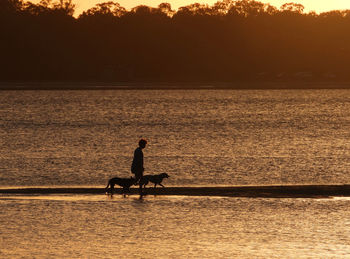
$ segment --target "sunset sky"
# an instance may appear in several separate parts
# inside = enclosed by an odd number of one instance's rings
[[[294,2],[302,4],[305,6],[305,11],[307,12],[311,11],[322,12],[333,10],[350,9],[350,0],[301,0],[297,1],[289,0],[260,0],[260,2],[269,3],[279,8],[284,3]],[[206,3],[210,5],[218,1],[216,0],[121,0],[117,1],[113,1],[120,3],[124,7],[128,9],[132,8],[139,5],[145,5],[153,7],[159,6],[158,5],[163,2],[167,2],[171,4],[173,9],[176,9],[182,6],[185,6],[196,2],[201,3]],[[107,2],[110,0],[72,0],[77,6],[76,10],[76,14],[80,13],[84,10],[86,10],[98,3]],[[41,0],[32,0],[35,4]]]

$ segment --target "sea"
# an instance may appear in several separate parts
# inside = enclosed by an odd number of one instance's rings
[[[147,138],[148,144],[144,151],[145,174],[168,173],[170,177],[163,181],[165,187],[202,187],[322,184],[350,184],[350,90],[217,90],[211,89],[191,90],[110,90],[0,91],[0,188],[53,187],[75,188],[80,187],[105,187],[110,177],[131,177],[130,168],[134,152],[140,138]],[[197,196],[147,196],[142,199],[136,196],[84,194],[0,194],[0,258],[350,258],[350,198],[344,197],[316,199],[312,198],[257,198]]]

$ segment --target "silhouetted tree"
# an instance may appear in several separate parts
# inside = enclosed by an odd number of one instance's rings
[[[281,6],[281,10],[284,11],[294,12],[297,13],[302,14],[304,10],[304,6],[302,4],[290,3],[286,3]]]
[[[158,5],[158,9],[161,10],[159,11],[165,14],[170,17],[174,15],[173,14],[176,12],[173,10],[172,11],[171,5],[168,3],[162,3]]]
[[[0,70],[0,80],[49,80],[118,81],[226,81],[251,80],[350,80],[350,37],[347,32],[350,25],[350,11],[334,11],[318,14],[314,13],[304,13],[304,8],[301,4],[289,3],[282,5],[280,9],[270,5],[251,0],[222,0],[211,6],[197,3],[181,7],[175,12],[168,3],[161,3],[157,8],[141,5],[128,10],[114,2],[101,3],[85,11],[76,18],[74,14],[75,6],[71,0],[44,0],[36,4],[20,0],[0,0],[0,47],[3,51]]]
[[[96,5],[96,6],[85,11],[80,15],[80,18],[84,18],[85,16],[104,15],[109,15],[117,17],[119,17],[123,15],[127,12],[125,8],[121,6],[120,5],[119,3],[115,3],[110,1],[110,2],[101,3]]]

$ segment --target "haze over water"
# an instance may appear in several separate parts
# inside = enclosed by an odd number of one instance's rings
[[[2,91],[0,97],[0,186],[26,187],[31,186],[105,186],[111,176],[129,177],[133,152],[140,137],[148,138],[149,144],[144,151],[146,173],[167,172],[171,177],[163,181],[165,186],[220,186],[225,185],[316,184],[349,183],[349,144],[350,90],[291,90],[255,91],[213,90],[161,90],[157,91],[125,90],[115,91]],[[2,194],[0,201],[0,258],[308,258],[346,258],[350,252],[349,213],[350,200],[346,198],[320,199],[284,199],[165,196],[147,196],[142,201],[136,196],[123,197],[116,195],[112,198],[106,195],[10,195]]]

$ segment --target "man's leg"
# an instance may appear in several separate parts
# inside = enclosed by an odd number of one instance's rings
[[[139,194],[142,195],[142,184],[140,184],[139,187]]]
[[[139,194],[142,195],[142,186],[143,184],[141,180],[143,176],[143,173],[141,172],[139,172],[136,177],[137,177],[137,181],[139,182]]]

